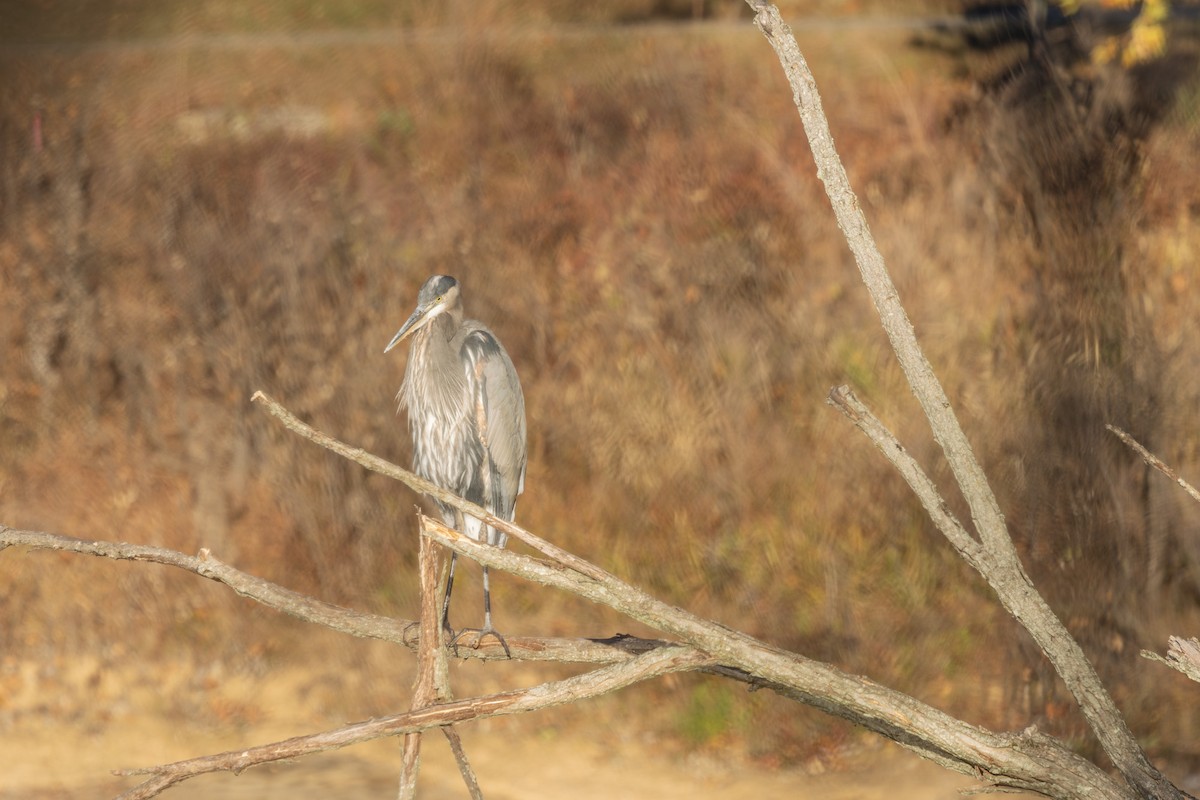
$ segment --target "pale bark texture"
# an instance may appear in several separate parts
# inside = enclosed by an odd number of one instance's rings
[[[968,506],[983,555],[981,571],[1008,612],[1028,631],[1068,687],[1107,755],[1139,797],[1185,798],[1149,761],[1081,648],[1033,586],[1019,560],[999,504],[944,391],[921,347],[838,156],[813,76],[789,27],[785,24],[777,8],[768,3],[748,0],[756,15],[755,22],[774,49],[785,72],[822,181],[836,217],[909,384],[921,406]]]

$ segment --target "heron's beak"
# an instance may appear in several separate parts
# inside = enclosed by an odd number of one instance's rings
[[[387,353],[411,334],[423,326],[432,316],[430,313],[434,307],[430,306],[423,307],[419,305],[392,339],[385,349],[384,353]]]

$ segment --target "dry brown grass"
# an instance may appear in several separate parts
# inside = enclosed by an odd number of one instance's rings
[[[483,36],[482,30],[382,44],[5,54],[0,101],[0,255],[0,341],[0,520],[13,525],[213,551],[242,568],[340,603],[408,615],[415,609],[413,495],[288,437],[247,403],[253,389],[266,389],[320,428],[405,464],[408,434],[393,409],[404,360],[381,352],[428,273],[449,272],[464,281],[468,310],[498,331],[519,367],[530,418],[530,472],[518,519],[542,535],[690,609],[916,693],[972,720],[1066,726],[1057,697],[1030,670],[1034,657],[999,653],[1017,636],[980,583],[941,544],[897,477],[822,401],[830,386],[849,381],[937,474],[940,461],[882,338],[816,181],[788,92],[762,41],[751,29],[597,32],[560,38]],[[802,34],[845,160],[922,339],[1017,524],[1029,517],[1029,476],[1039,474],[1032,381],[1038,252],[988,138],[1005,123],[1001,104],[980,104],[946,57],[905,48],[899,34]],[[192,579],[160,570],[6,552],[0,560],[0,649],[14,659],[99,651],[114,659],[192,654],[260,663],[306,653],[303,633]],[[1178,107],[1141,138],[1122,236],[1125,296],[1161,355],[1156,449],[1186,475],[1200,475],[1200,438],[1190,413],[1198,396],[1194,256],[1200,240],[1200,187],[1189,166],[1200,136],[1192,78]],[[1188,620],[1187,563],[1176,562],[1155,595],[1138,600],[1139,580],[1113,582],[1032,549],[1041,580],[1081,591],[1061,597],[1081,630],[1101,630],[1088,608],[1139,608],[1140,624],[1106,660],[1139,730],[1156,731],[1162,746],[1186,740],[1197,720],[1134,654]],[[846,732],[813,714],[703,682],[664,689],[669,711],[654,723],[698,745],[726,746],[733,736],[764,760],[796,759]],[[600,611],[499,578],[498,624],[521,633],[604,635],[627,624]],[[1149,509],[1182,538],[1196,529],[1197,511],[1167,492]],[[455,606],[460,625],[475,618],[477,595],[465,586]],[[40,113],[45,148],[34,148],[30,126]],[[181,24],[154,18],[136,32]]]

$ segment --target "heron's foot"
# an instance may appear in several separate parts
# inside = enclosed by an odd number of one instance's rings
[[[511,651],[504,636],[493,627],[484,625],[481,629],[466,628],[456,634],[450,643],[456,654],[460,639],[472,634],[470,643],[465,645],[477,650],[482,644],[485,637],[491,636],[497,640],[503,649],[507,658],[512,659]]]

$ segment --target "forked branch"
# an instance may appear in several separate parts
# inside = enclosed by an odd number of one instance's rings
[[[761,0],[746,0],[756,13],[755,22],[775,51],[787,77],[822,183],[896,356],[969,507],[977,535],[991,563],[985,576],[1006,609],[1026,628],[1070,690],[1103,749],[1135,792],[1142,797],[1181,798],[1188,796],[1172,784],[1148,761],[1114,702],[1080,647],[1030,582],[1021,565],[996,498],[939,381],[922,349],[861,209],[835,147],[814,78],[791,31],[775,6]]]
[[[577,691],[573,700],[595,695],[603,685],[620,688],[624,668],[649,670],[639,680],[661,673],[644,665],[671,664],[662,668],[702,670],[759,686],[866,727],[946,767],[998,786],[1026,789],[1054,797],[1121,798],[1127,796],[1105,773],[1052,738],[1029,731],[1017,736],[995,733],[957,720],[917,700],[868,680],[792,653],[660,601],[593,566],[581,570],[563,563],[577,558],[546,561],[474,542],[428,517],[420,526],[432,539],[479,562],[602,603],[681,640],[685,644],[666,647],[664,642],[617,637],[611,643],[652,651],[631,660],[629,651],[609,648],[607,643],[586,642],[586,648],[612,649],[609,657],[624,661],[594,672],[592,688],[568,683],[437,706],[316,735],[157,768],[133,797],[145,797],[188,776],[216,770],[238,770],[254,763],[324,750],[371,738],[424,729],[496,713],[514,713],[563,702],[567,691]],[[211,570],[183,555],[139,546],[92,542],[0,528],[0,545],[19,544],[170,563],[212,578]],[[223,580],[255,599],[271,596],[280,587],[256,586],[222,564]],[[411,648],[413,642],[402,634],[410,623],[396,623],[400,641]],[[555,640],[526,640],[531,648],[542,641],[553,651]],[[508,640],[516,657],[523,652],[514,636]],[[320,603],[322,615],[341,610]],[[355,628],[340,619],[338,629]],[[337,441],[323,435],[313,441]],[[547,693],[559,699],[544,703]]]
[[[983,776],[994,785],[1025,789],[1056,797],[1118,798],[1127,796],[1096,766],[1074,754],[1056,740],[1029,731],[1019,736],[1000,735],[958,720],[915,699],[858,676],[849,675],[829,665],[789,653],[747,635],[665,603],[512,524],[504,523],[505,529],[553,558],[549,562],[476,542],[426,516],[420,528],[438,542],[481,563],[601,603],[676,638],[713,658],[706,670],[762,686],[875,731],[948,768],[973,777]],[[343,443],[303,423],[259,391],[253,396],[289,427],[314,442],[349,457],[372,470],[398,477],[420,492],[429,484],[392,464]],[[483,510],[439,489],[436,498],[473,515],[484,515]]]

